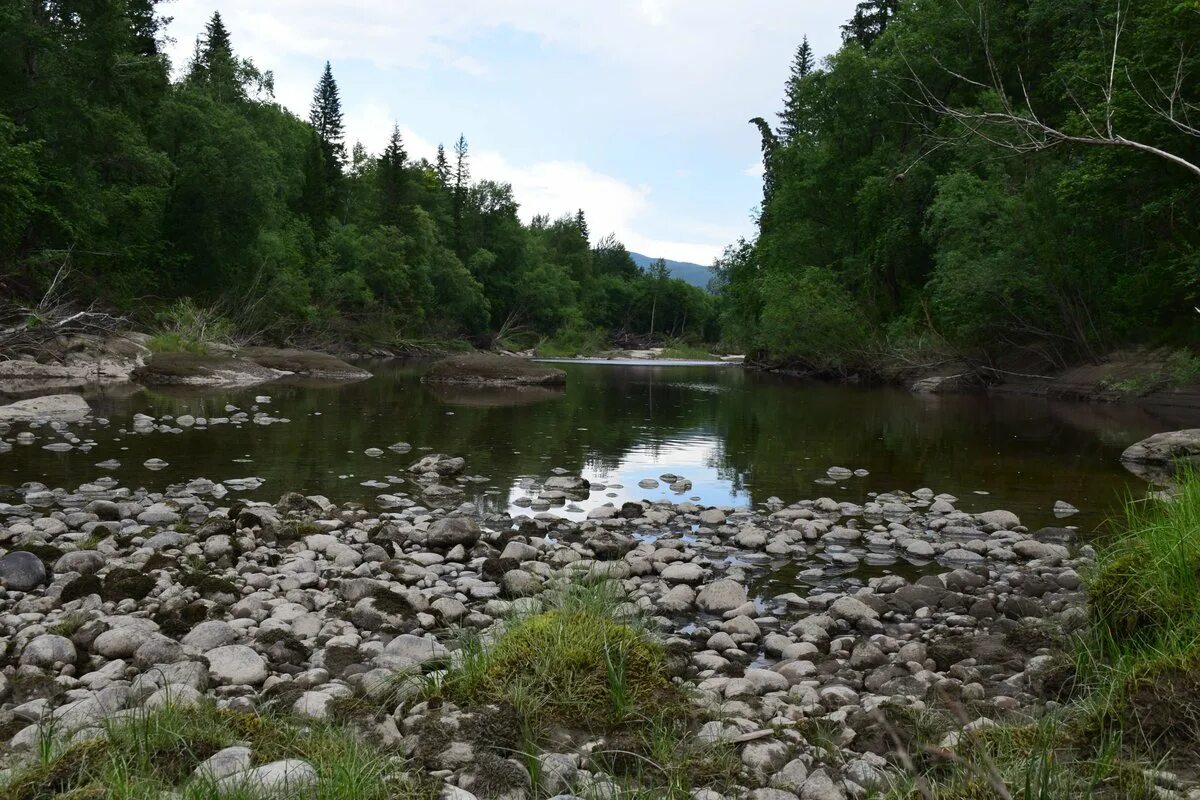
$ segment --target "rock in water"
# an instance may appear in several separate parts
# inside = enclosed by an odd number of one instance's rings
[[[8,405],[0,406],[0,422],[29,421],[39,419],[78,420],[90,413],[90,406],[81,396],[65,394],[39,397],[23,400]]]

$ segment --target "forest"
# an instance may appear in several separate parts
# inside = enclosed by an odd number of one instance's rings
[[[1140,345],[1194,349],[1200,341],[1200,88],[1200,5],[1192,0],[1058,0],[943,2],[867,1],[843,28],[844,46],[818,65],[806,39],[797,50],[775,125],[760,117],[765,175],[757,238],[730,246],[717,265],[720,315],[724,340],[773,361],[842,373],[963,354],[997,363],[1060,367],[1096,359],[1116,347]]]
[[[672,340],[717,338],[712,296],[670,277],[662,263],[640,270],[614,235],[589,231],[583,210],[522,223],[510,185],[472,177],[467,137],[457,134],[449,151],[439,145],[435,162],[409,157],[397,126],[380,154],[347,140],[337,81],[329,64],[315,82],[309,119],[301,119],[274,100],[272,75],[236,53],[236,36],[214,12],[186,64],[172,65],[165,54],[165,25],[160,0],[93,2],[0,0],[0,297],[29,305],[54,285],[67,286],[74,302],[99,304],[150,328],[167,319],[200,316],[242,337],[282,342],[344,342],[364,347],[466,338],[483,345],[526,346],[541,341],[544,349],[572,354],[620,334]]]

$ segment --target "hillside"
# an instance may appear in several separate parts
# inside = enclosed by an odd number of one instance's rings
[[[675,261],[664,258],[667,267],[672,277],[680,279],[692,285],[700,288],[707,289],[708,283],[712,275],[711,268],[696,263]],[[635,252],[629,252],[630,256],[640,269],[645,269],[657,259]]]

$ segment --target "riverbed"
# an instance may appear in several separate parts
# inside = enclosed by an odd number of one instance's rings
[[[109,387],[86,395],[101,423],[69,426],[78,443],[64,453],[44,448],[64,441],[50,428],[36,429],[33,442],[14,443],[11,452],[0,454],[0,483],[16,486],[28,481],[71,487],[108,475],[126,486],[159,490],[200,477],[231,483],[236,495],[271,500],[290,490],[372,505],[380,494],[410,490],[405,468],[423,454],[436,452],[465,457],[467,474],[477,477],[465,494],[483,510],[532,515],[546,507],[530,505],[529,481],[562,469],[597,484],[587,499],[567,499],[550,507],[550,512],[581,520],[595,505],[632,499],[679,500],[734,507],[823,496],[859,504],[878,492],[927,488],[957,496],[963,510],[1010,509],[1028,526],[1073,525],[1085,536],[1096,530],[1128,493],[1144,493],[1145,484],[1121,468],[1117,457],[1127,445],[1157,431],[1200,424],[1200,411],[1176,411],[1169,417],[1132,407],[979,396],[917,396],[892,388],[828,385],[766,375],[723,364],[563,363],[569,377],[566,389],[495,389],[421,384],[424,362],[387,361],[366,364],[375,377],[354,383],[295,380],[235,389]],[[241,411],[250,419],[203,426],[176,420],[229,418]],[[1054,513],[1059,500],[1080,510],[1070,517]],[[691,486],[673,491],[664,475],[684,478]],[[834,480],[829,468],[840,467],[858,474]],[[137,414],[155,418],[152,426],[133,427]],[[144,465],[153,458],[167,463],[154,470]]]

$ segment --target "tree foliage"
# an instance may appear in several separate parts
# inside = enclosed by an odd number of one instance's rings
[[[36,298],[64,261],[70,265],[77,294],[124,310],[149,314],[181,297],[224,307],[249,329],[291,335],[303,330],[384,331],[387,338],[491,333],[519,328],[550,337],[561,329],[671,335],[714,336],[712,297],[681,282],[641,273],[617,239],[604,235],[592,248],[583,210],[526,226],[509,185],[472,179],[466,137],[459,135],[450,164],[441,145],[434,163],[411,157],[395,125],[381,154],[371,154],[359,143],[348,149],[339,88],[328,61],[316,84],[308,119],[299,118],[273,100],[271,77],[237,54],[237,36],[215,12],[197,39],[195,51],[180,80],[170,81],[157,0],[78,3],[61,0],[0,0],[0,293]]]
[[[1126,0],[1037,0],[1016,4],[995,0],[873,1],[860,3],[840,50],[803,75],[795,63],[786,85],[779,135],[764,130],[764,142],[771,141],[757,239],[732,247],[719,262],[716,282],[724,336],[731,343],[781,359],[845,362],[848,350],[831,342],[830,329],[861,330],[872,345],[857,350],[875,355],[916,342],[940,341],[952,350],[1068,364],[1126,343],[1198,343],[1195,306],[1200,305],[1200,180],[1174,162],[1109,138],[1145,143],[1200,165],[1200,9],[1177,3],[1131,3]],[[1065,135],[1058,140],[1042,136],[1031,124],[989,115],[1005,108]],[[828,307],[785,296],[791,291],[837,298]],[[812,325],[787,315],[815,315]],[[827,311],[843,323],[829,326]]]

